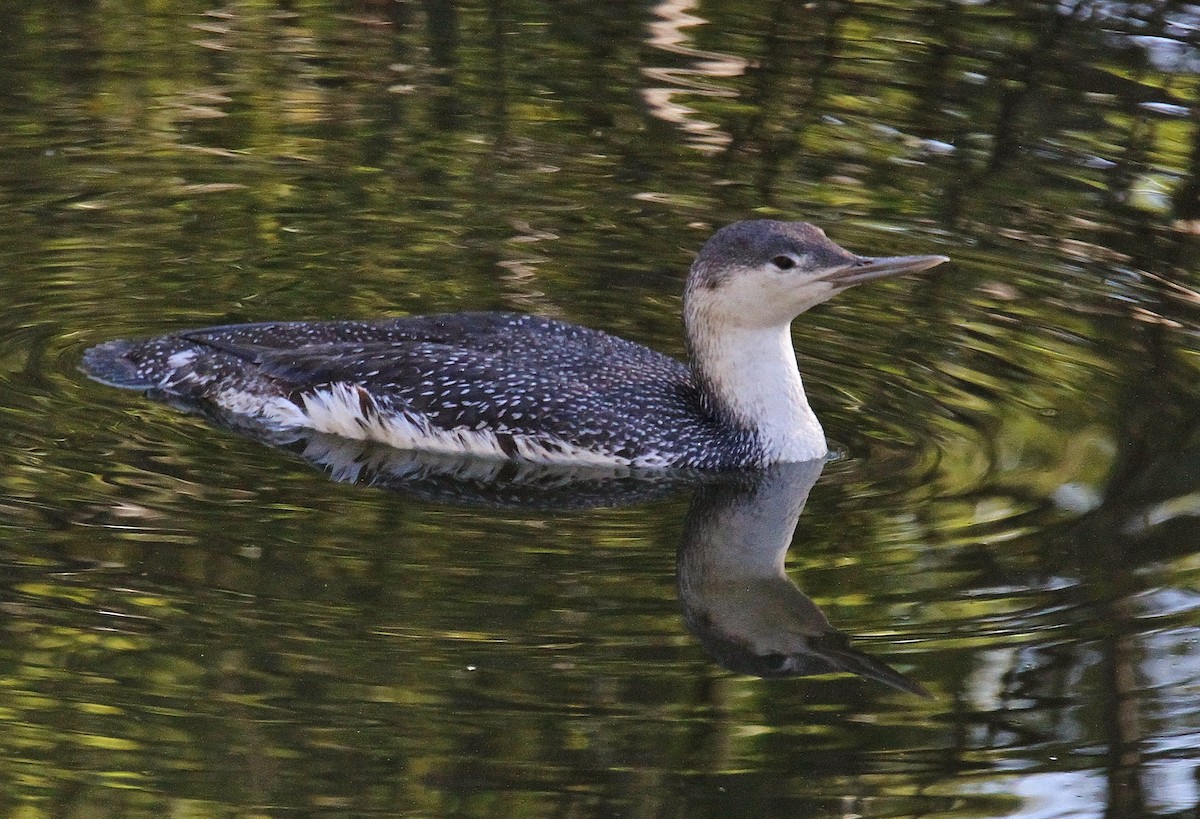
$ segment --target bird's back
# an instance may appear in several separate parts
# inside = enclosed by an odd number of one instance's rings
[[[87,352],[83,366],[94,378],[119,387],[159,391],[179,401],[213,408],[239,422],[250,420],[274,429],[305,428],[411,448],[548,462],[626,464],[641,466],[727,467],[754,458],[752,440],[707,415],[688,366],[646,347],[594,329],[543,318],[509,313],[457,313],[368,322],[290,322],[235,325],[183,332],[141,342],[115,341]]]

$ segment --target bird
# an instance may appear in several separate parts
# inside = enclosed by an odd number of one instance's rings
[[[649,469],[762,469],[776,463],[823,459],[829,452],[823,429],[808,402],[789,329],[795,317],[856,284],[923,271],[949,261],[944,255],[865,257],[843,249],[810,223],[757,219],[728,223],[702,245],[686,278],[682,306],[688,360],[684,362],[609,333],[550,318],[506,312],[461,312],[365,321],[289,321],[226,325],[176,332],[149,339],[107,341],[84,352],[80,368],[94,380],[205,412],[231,424],[274,434],[311,431],[382,443],[401,449],[540,463]]]

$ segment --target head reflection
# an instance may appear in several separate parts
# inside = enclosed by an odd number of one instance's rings
[[[881,661],[851,647],[849,638],[832,626],[822,611],[785,573],[785,559],[800,515],[823,466],[821,461],[780,465],[765,471],[743,475],[740,481],[699,486],[687,519],[677,562],[678,585],[685,624],[717,662],[733,671],[764,677],[806,676],[843,672],[855,674],[907,692],[927,696],[926,689]]]
[[[824,464],[820,461],[776,465],[763,471],[715,473],[699,471],[550,466],[407,451],[316,433],[268,442],[287,447],[339,481],[379,487],[432,502],[478,506],[562,511],[640,503],[688,490],[695,490],[678,554],[677,577],[684,622],[718,664],[738,673],[769,677],[851,673],[906,692],[928,696],[924,688],[881,661],[851,647],[849,638],[831,625],[821,610],[785,573],[785,559],[800,515]]]

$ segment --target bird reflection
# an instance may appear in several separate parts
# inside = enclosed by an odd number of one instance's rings
[[[910,693],[930,696],[922,686],[880,661],[851,647],[847,636],[833,627],[818,606],[785,574],[785,559],[800,515],[823,466],[822,460],[779,465],[746,476],[742,483],[717,483],[699,487],[686,520],[683,540],[678,554],[677,577],[685,624],[717,662],[733,671],[765,677],[804,676],[841,672],[852,673]]]
[[[686,518],[677,561],[677,578],[684,623],[717,662],[732,671],[764,677],[802,676],[848,672],[912,694],[930,696],[922,686],[879,660],[851,647],[849,638],[831,625],[821,610],[785,573],[785,559],[800,515],[824,462],[778,464],[766,470],[725,473],[553,466],[406,451],[312,432],[286,442],[277,440],[337,480],[383,488],[432,502],[562,511],[640,503],[689,490],[696,492]]]

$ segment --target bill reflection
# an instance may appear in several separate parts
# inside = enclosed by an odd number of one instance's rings
[[[732,671],[763,677],[805,676],[838,673],[853,674],[908,693],[930,696],[923,686],[851,645],[849,636],[834,628],[821,610],[785,572],[786,557],[800,515],[824,464],[820,461],[778,465],[763,471],[721,473],[603,468],[569,468],[403,451],[329,435],[311,434],[288,441],[285,445],[338,480],[396,491],[426,501],[488,507],[567,511],[646,502],[688,490],[696,492],[686,518],[677,560],[677,578],[684,623],[715,661]]]

